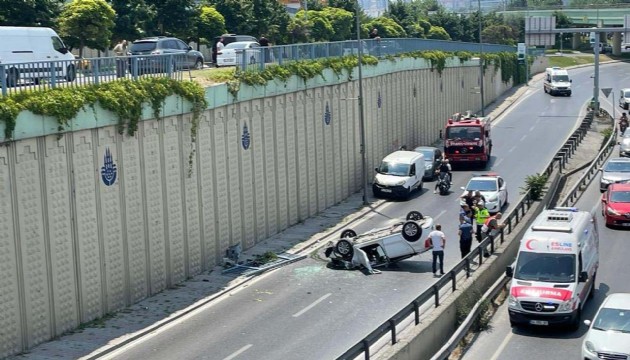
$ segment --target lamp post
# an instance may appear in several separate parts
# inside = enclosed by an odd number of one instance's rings
[[[478,28],[479,35],[480,53],[480,61],[479,65],[480,75],[480,85],[481,107],[481,116],[484,117],[485,115],[484,85],[483,60],[483,52],[482,29],[482,17],[481,4],[481,0],[478,0],[479,21]]]
[[[358,96],[359,114],[360,147],[362,167],[363,203],[365,205],[369,204],[367,197],[367,190],[368,186],[367,175],[366,142],[365,127],[364,117],[363,100],[362,73],[362,65],[363,49],[360,31],[359,1],[355,0],[355,7],[356,27],[358,47],[358,78],[359,92]]]

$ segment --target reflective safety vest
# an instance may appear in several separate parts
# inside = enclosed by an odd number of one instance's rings
[[[496,218],[496,214],[495,216],[489,216],[485,221],[483,224],[482,229],[483,232],[487,232],[488,233],[492,230],[490,227],[490,222]]]
[[[476,211],[475,217],[477,224],[480,225],[485,224],[486,220],[490,217],[489,211],[485,208]]]

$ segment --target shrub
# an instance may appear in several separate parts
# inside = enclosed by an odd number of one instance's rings
[[[522,193],[530,192],[530,199],[534,201],[540,200],[545,188],[548,178],[548,174],[541,174],[537,173],[534,175],[528,175],[525,180],[525,186],[521,188],[523,191]]]

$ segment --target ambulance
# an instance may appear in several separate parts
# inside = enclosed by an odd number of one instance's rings
[[[534,221],[521,240],[516,262],[506,268],[506,275],[511,278],[510,293],[508,299],[508,309],[511,326],[528,325],[541,326],[566,325],[575,330],[580,326],[582,310],[585,302],[593,296],[599,261],[599,242],[596,219],[590,212],[580,211],[576,208],[556,208],[543,211]]]

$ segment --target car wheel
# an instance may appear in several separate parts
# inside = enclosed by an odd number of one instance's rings
[[[401,233],[404,239],[409,242],[413,242],[417,241],[421,238],[422,234],[422,228],[414,220],[409,220],[403,225]]]
[[[574,320],[570,325],[570,329],[574,331],[575,331],[579,330],[581,323],[581,310],[582,309],[578,308],[576,316]]]
[[[76,78],[76,70],[74,66],[74,65],[69,65],[67,68],[65,78],[67,82],[73,82]]]
[[[357,234],[354,230],[348,229],[347,229],[343,231],[340,236],[340,239],[349,238],[353,238],[357,236]]]
[[[423,219],[424,218],[421,212],[417,211],[411,211],[407,214],[406,219],[407,220],[411,220],[418,221]]]
[[[196,70],[199,70],[203,68],[203,60],[200,58],[198,58],[195,63],[194,65],[194,69]]]
[[[341,255],[344,259],[351,259],[353,255],[353,248],[352,243],[348,240],[342,239],[337,242],[335,246],[335,248],[336,252]]]
[[[7,75],[6,80],[7,86],[9,87],[13,87],[17,86],[19,79],[19,73],[18,69],[14,68],[10,68]]]

